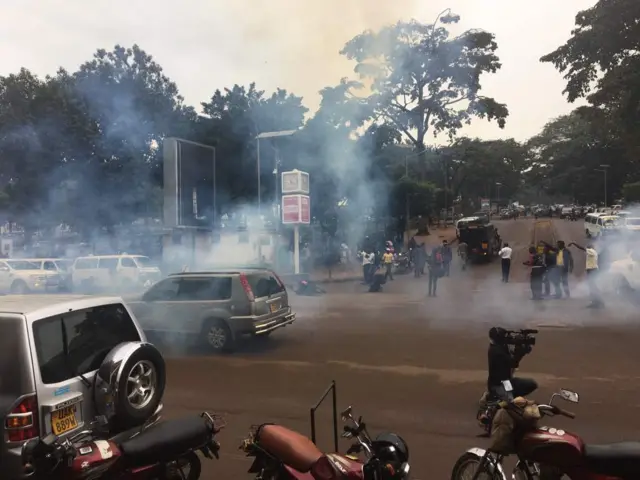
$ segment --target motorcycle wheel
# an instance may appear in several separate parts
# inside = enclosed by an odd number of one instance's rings
[[[463,480],[472,479],[480,466],[482,460],[480,456],[470,452],[465,452],[457,461],[454,465],[451,476],[451,480]],[[502,478],[499,472],[493,470],[489,464],[485,464],[482,468],[482,470],[475,478],[475,480],[507,480]]]
[[[199,480],[201,473],[201,463],[200,459],[196,453],[192,451],[180,457],[166,466],[165,476],[163,480]]]

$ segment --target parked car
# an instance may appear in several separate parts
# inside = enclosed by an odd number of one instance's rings
[[[46,258],[32,258],[28,259],[23,259],[36,265],[38,269],[47,272],[53,272],[58,274],[60,278],[58,288],[65,291],[71,291],[72,283],[71,268],[74,262],[74,259]]]
[[[125,370],[117,375],[120,391],[119,396],[110,400],[122,432],[148,421],[160,412],[165,377],[164,362],[158,350],[146,342],[145,337],[134,316],[120,298],[94,297],[75,295],[12,295],[0,298],[0,337],[2,341],[0,360],[0,410],[5,415],[0,428],[3,440],[0,452],[3,479],[24,478],[21,451],[23,443],[33,438],[52,435],[62,437],[76,433],[100,414],[105,414],[94,390],[94,378],[103,362],[116,347],[128,346],[129,355],[119,357],[118,367]],[[140,386],[127,379],[135,377],[148,383],[148,398],[140,398],[132,394]]]
[[[189,272],[173,274],[157,283],[139,298],[132,298],[128,303],[135,313],[145,331],[163,337],[188,336],[216,351],[233,352],[240,336],[266,337],[275,330],[294,323],[296,316],[289,305],[287,290],[276,274],[270,270],[259,268],[251,269],[245,268],[199,272]]]
[[[39,266],[27,260],[8,259],[4,260],[0,260],[0,293],[24,294],[34,292],[41,292],[57,291],[61,283],[61,277],[57,272],[41,270]]]
[[[102,255],[79,257],[75,260],[72,269],[72,280],[74,290],[85,293],[100,291],[129,291],[133,289],[147,288],[160,279],[162,275],[159,268],[151,263],[150,259],[146,256],[121,254],[119,255]]]

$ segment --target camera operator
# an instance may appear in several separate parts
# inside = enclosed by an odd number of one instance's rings
[[[515,339],[510,336],[508,331],[499,327],[494,327],[489,330],[490,344],[488,351],[488,368],[489,372],[487,385],[488,391],[490,397],[503,396],[505,392],[502,382],[509,379],[513,389],[512,393],[513,397],[526,396],[536,390],[538,386],[536,382],[532,379],[513,377],[514,370],[518,368],[519,364],[523,357],[532,351],[532,345],[520,339]]]

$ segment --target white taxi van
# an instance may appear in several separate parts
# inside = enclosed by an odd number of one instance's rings
[[[78,257],[73,263],[71,277],[74,290],[82,291],[105,290],[125,290],[139,288],[148,288],[162,278],[160,269],[152,263],[148,256],[121,254],[118,255],[102,255]]]
[[[598,238],[609,234],[620,233],[624,226],[621,218],[616,215],[601,213],[591,213],[585,216],[584,224],[585,232],[587,238]]]

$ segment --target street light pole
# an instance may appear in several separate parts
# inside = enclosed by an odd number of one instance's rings
[[[610,166],[611,165],[605,164],[601,164],[600,167],[602,167],[604,174],[604,207],[607,208],[608,199],[607,196],[607,171]]]
[[[258,214],[261,215],[261,174],[260,151],[260,136],[257,136],[256,139],[257,163],[257,172],[258,206]]]

